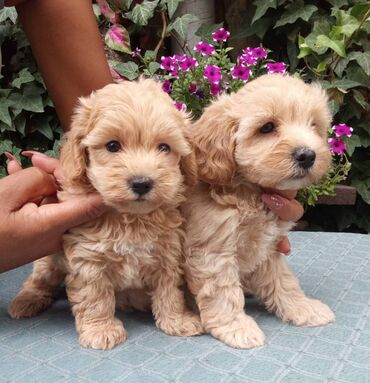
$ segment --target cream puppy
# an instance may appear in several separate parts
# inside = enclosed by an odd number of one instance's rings
[[[98,192],[111,210],[99,218],[70,230],[63,238],[64,255],[47,257],[34,263],[34,271],[8,309],[12,318],[34,316],[52,303],[57,289],[64,279],[82,346],[100,349],[111,348],[125,340],[127,335],[122,322],[115,317],[116,300],[121,305],[129,304],[141,309],[151,306],[158,327],[168,334],[181,336],[199,334],[202,330],[199,317],[186,308],[184,299],[182,263],[183,221],[179,208],[190,188],[196,181],[196,165],[184,132],[188,123],[185,114],[176,110],[170,98],[153,79],[109,85],[86,98],[81,99],[72,123],[72,127],[62,148],[61,159],[64,174],[62,199],[66,199],[75,194]]]
[[[327,130],[331,120],[325,92],[316,84],[308,85],[296,78],[280,75],[265,75],[247,84],[235,94],[221,96],[207,108],[202,116],[191,128],[190,139],[194,149],[201,181],[184,207],[187,223],[186,258],[185,273],[190,290],[195,296],[205,330],[232,347],[249,348],[263,345],[265,336],[256,323],[244,310],[245,299],[243,291],[257,295],[264,303],[268,310],[273,312],[283,320],[299,326],[319,326],[334,321],[335,316],[329,307],[319,301],[306,297],[297,280],[289,270],[284,256],[276,252],[276,245],[294,224],[282,221],[265,207],[261,199],[262,188],[298,189],[318,181],[329,168],[331,157],[327,144]]]

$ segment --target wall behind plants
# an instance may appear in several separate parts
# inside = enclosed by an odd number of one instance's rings
[[[370,107],[369,103],[370,89],[370,3],[366,1],[344,0],[334,0],[324,1],[256,0],[252,3],[242,2],[245,8],[238,25],[233,32],[237,39],[249,39],[260,42],[266,47],[272,50],[277,57],[287,62],[291,73],[298,72],[305,80],[318,81],[327,89],[330,96],[334,123],[344,122],[354,128],[353,136],[346,141],[347,149],[352,166],[347,183],[355,187],[358,193],[356,206],[318,206],[308,209],[306,216],[310,221],[312,229],[339,230],[370,232]]]

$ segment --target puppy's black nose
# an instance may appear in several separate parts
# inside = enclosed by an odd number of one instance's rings
[[[147,193],[151,190],[153,186],[153,182],[149,177],[145,177],[137,176],[138,177],[133,177],[130,181],[130,186],[133,191],[134,192],[139,195],[143,195]]]
[[[308,169],[313,166],[316,157],[316,153],[312,150],[306,147],[303,147],[296,149],[293,154],[293,156],[295,160],[299,166],[300,167],[304,169]]]

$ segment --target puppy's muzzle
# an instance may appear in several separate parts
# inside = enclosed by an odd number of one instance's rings
[[[129,182],[130,187],[132,191],[136,194],[140,196],[142,196],[148,193],[153,187],[153,181],[151,178],[147,177],[137,176],[138,177],[133,177]]]
[[[316,152],[306,147],[300,147],[302,148],[298,148],[294,151],[293,156],[295,163],[302,169],[307,170],[312,167],[315,161],[316,157]]]

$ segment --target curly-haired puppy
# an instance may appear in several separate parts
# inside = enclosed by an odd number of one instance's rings
[[[334,321],[335,317],[329,307],[319,301],[306,297],[297,280],[289,270],[284,257],[276,251],[277,244],[283,235],[292,227],[292,223],[284,222],[266,208],[261,200],[262,188],[297,189],[318,181],[329,168],[331,157],[327,144],[327,129],[331,119],[325,93],[317,84],[308,85],[296,78],[280,75],[265,75],[249,83],[236,93],[222,96],[208,107],[200,119],[191,128],[190,139],[195,152],[201,181],[184,207],[187,223],[186,277],[190,290],[195,296],[205,330],[228,345],[239,348],[249,348],[263,345],[265,336],[256,323],[244,310],[245,301],[243,291],[257,295],[270,311],[274,312],[284,321],[288,321],[300,326],[319,326]]]
[[[185,114],[177,110],[169,96],[163,92],[160,85],[151,80],[143,80],[110,85],[81,100],[74,117],[71,130],[62,149],[61,158],[64,174],[62,198],[66,199],[75,194],[97,191],[112,209],[100,218],[72,229],[63,237],[64,257],[48,257],[35,263],[33,273],[10,306],[9,313],[14,318],[25,317],[35,315],[51,304],[56,289],[66,277],[67,293],[71,304],[82,346],[100,349],[112,348],[126,339],[127,334],[121,321],[114,317],[116,304],[128,304],[143,309],[150,303],[158,327],[168,334],[182,336],[199,334],[202,330],[199,317],[186,308],[182,288],[183,275],[181,265],[183,233],[183,219],[178,209],[189,189],[196,181],[196,163],[184,133],[188,122]]]

